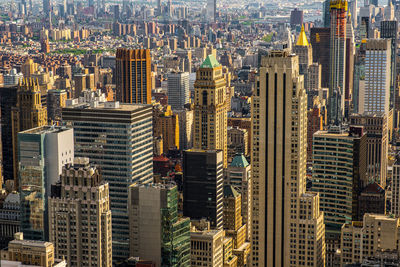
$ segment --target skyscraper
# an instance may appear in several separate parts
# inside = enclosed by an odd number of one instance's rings
[[[364,112],[369,113],[383,113],[388,114],[390,106],[391,57],[391,41],[388,39],[369,39],[366,43],[365,72],[365,87]]]
[[[325,230],[323,222],[323,214],[319,208],[319,197],[317,193],[306,192],[306,157],[307,135],[307,96],[303,87],[303,76],[299,75],[298,65],[298,57],[285,51],[272,51],[266,56],[261,57],[257,86],[252,100],[253,110],[252,116],[253,140],[252,158],[253,180],[253,213],[252,262],[253,266],[325,266]],[[303,230],[310,234],[302,235]],[[295,230],[300,234],[294,235]],[[297,244],[310,244],[301,246]]]
[[[48,197],[50,197],[51,185],[57,181],[62,171],[63,165],[72,162],[74,155],[73,130],[59,127],[43,126],[18,133],[18,147],[19,155],[18,159],[19,165],[20,194],[21,200],[21,230],[27,239],[34,240],[48,240],[48,231],[49,229],[47,209]]]
[[[330,28],[320,28],[312,27],[310,35],[310,40],[313,52],[313,61],[319,63],[321,66],[322,71],[321,74],[321,86],[324,88],[329,88],[329,80],[330,74],[329,76],[330,62]]]
[[[188,103],[189,103],[190,94],[189,87],[189,73],[187,72],[181,72],[179,73],[172,73],[168,74],[168,103],[174,111],[175,110],[179,110],[184,109],[184,105]]]
[[[304,25],[302,25],[300,34],[297,40],[296,44],[293,48],[293,52],[297,55],[299,56],[299,73],[305,75],[307,75],[307,71],[309,66],[311,65],[313,60],[312,55],[312,48],[307,39],[304,28]]]
[[[353,88],[354,63],[355,50],[354,41],[354,33],[352,21],[350,13],[348,15],[347,19],[346,32],[346,55],[345,74],[345,78],[344,97],[345,101],[344,110],[345,117],[347,118],[351,112],[351,108]]]
[[[130,256],[143,258],[155,262],[157,266],[186,267],[190,267],[190,218],[183,218],[178,216],[178,193],[177,186],[173,184],[153,184],[149,185],[132,185],[129,189],[129,202],[128,202],[130,238]]]
[[[46,18],[49,18],[50,17],[51,7],[51,0],[43,0],[43,13],[44,13]]]
[[[197,71],[196,76],[196,80],[194,86],[195,90],[194,109],[194,140],[193,144],[196,149],[214,150],[217,149],[223,151],[223,159],[224,167],[227,167],[227,105],[226,88],[227,84],[222,71],[222,67],[213,55],[209,55]]]
[[[12,110],[12,134],[13,154],[14,184],[14,188],[19,191],[18,166],[18,132],[42,126],[47,125],[47,111],[46,107],[43,107],[41,101],[41,94],[39,86],[39,81],[29,78],[19,82],[17,96],[17,104]]]
[[[345,68],[346,70],[346,37],[347,33],[346,29],[347,23],[347,16],[348,4],[347,0],[330,0],[330,13],[331,17],[330,24],[330,67],[329,72],[330,76],[329,81],[329,113],[328,111],[329,122],[338,123],[342,121],[344,114],[344,99],[345,95],[346,75]]]
[[[396,58],[397,53],[397,49],[398,29],[398,24],[397,20],[392,20],[394,21],[381,21],[381,38],[386,38],[391,40],[391,68],[390,97],[390,102],[391,106],[389,107],[394,107],[395,105],[395,94],[396,74],[397,76],[396,68],[397,56]],[[396,113],[395,116],[397,118],[399,117]]]
[[[48,201],[49,225],[49,240],[55,245],[55,257],[60,258],[65,258],[69,266],[89,266],[112,267],[111,212],[109,197],[109,186],[102,178],[98,168],[90,164],[88,158],[75,158],[72,164],[68,164],[63,168],[60,182],[52,186],[52,194]]]
[[[117,100],[123,103],[151,104],[151,57],[149,49],[126,49],[118,48],[116,55],[116,100]]]
[[[184,151],[183,160],[183,170],[184,174],[183,185],[183,215],[198,220],[205,218],[210,222],[212,228],[223,229],[223,155],[222,151],[206,151],[193,149],[191,150]]]
[[[133,183],[141,184],[152,182],[153,177],[153,143],[152,110],[151,105],[135,104],[121,104],[117,102],[104,102],[106,103],[76,104],[63,109],[62,118],[66,125],[74,129],[75,143],[75,155],[79,157],[87,157],[102,170],[102,175],[105,181],[109,182],[112,215],[113,241],[113,260],[122,260],[129,257],[129,225],[127,209],[128,193],[128,187]]]
[[[215,22],[216,18],[216,1],[218,0],[207,0],[207,4],[206,11],[208,21],[213,22]]]

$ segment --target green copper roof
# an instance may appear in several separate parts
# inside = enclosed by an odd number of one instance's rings
[[[200,67],[203,68],[212,68],[220,66],[220,64],[215,57],[211,54],[210,55],[209,54],[203,63],[202,63]]]
[[[234,157],[230,166],[235,167],[247,167],[249,164],[245,157],[244,158],[243,154],[239,154]]]
[[[236,196],[241,195],[230,185],[225,185],[224,188],[224,197],[238,197]]]

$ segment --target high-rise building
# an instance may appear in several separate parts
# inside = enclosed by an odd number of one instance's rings
[[[321,109],[319,105],[317,105],[308,111],[307,115],[308,119],[307,130],[307,163],[312,163],[312,151],[313,135],[315,132],[323,130],[323,118],[321,114]]]
[[[339,247],[340,227],[345,223],[349,223],[353,220],[357,220],[358,210],[358,199],[361,189],[361,185],[365,183],[366,165],[366,136],[362,127],[351,127],[349,131],[342,129],[341,126],[333,126],[327,131],[319,131],[314,134],[313,139],[313,158],[312,181],[312,190],[320,194],[320,210],[324,213],[326,229],[327,261],[329,265],[333,263],[334,254]],[[335,149],[339,147],[342,149]]]
[[[398,155],[393,166],[393,171],[392,184],[391,188],[392,190],[391,209],[391,213],[398,217],[400,217],[400,158]]]
[[[331,17],[330,12],[330,4],[331,0],[325,0],[323,3],[323,25],[325,28],[329,28],[330,26]]]
[[[367,157],[367,165],[366,184],[363,184],[363,187],[370,183],[376,182],[384,188],[386,187],[387,170],[388,162],[388,150],[389,146],[388,142],[389,138],[388,116],[382,113],[371,114],[365,113],[363,114],[354,114],[349,117],[350,125],[356,125],[363,126],[367,134],[367,147],[366,151]]]
[[[340,266],[344,266],[354,264],[363,264],[360,266],[390,266],[399,262],[399,249],[398,245],[399,241],[400,223],[400,219],[389,215],[365,214],[362,222],[357,222],[345,223],[341,229],[341,259]],[[392,264],[385,265],[386,261]]]
[[[109,197],[109,184],[103,181],[100,172],[98,168],[90,164],[88,158],[75,158],[73,164],[69,163],[63,167],[60,182],[52,186],[52,194],[48,201],[49,225],[49,240],[54,244],[55,250],[55,257],[60,258],[65,258],[69,266],[91,266],[112,267],[112,262],[111,211]]]
[[[74,129],[75,143],[75,155],[79,157],[87,157],[102,170],[103,179],[109,183],[112,215],[113,261],[126,259],[129,255],[129,225],[127,209],[128,193],[128,187],[133,183],[152,183],[153,167],[153,144],[152,109],[151,105],[135,104],[121,104],[117,102],[106,102],[98,104],[94,102],[90,104],[85,103],[69,106],[62,110],[62,119],[65,124]]]
[[[194,112],[194,139],[193,144],[195,149],[214,150],[222,150],[224,167],[227,166],[227,110],[228,107],[226,93],[226,88],[227,84],[222,71],[222,67],[213,55],[209,55],[197,71],[196,76],[196,80],[194,85],[195,89]]]
[[[192,106],[190,105],[190,106],[185,108],[182,110],[175,111],[175,113],[178,117],[179,123],[179,132],[180,130],[179,137],[179,147],[181,150],[190,149],[193,147],[193,132],[194,112]]]
[[[208,229],[200,231],[192,227],[190,235],[191,237],[191,266],[224,266],[224,255],[223,246],[224,234],[224,230],[220,229],[210,230]]]
[[[330,3],[330,53],[329,86],[329,104],[328,106],[329,110],[328,114],[330,122],[338,123],[342,121],[344,114],[344,102],[346,79],[346,40],[347,32],[346,28],[347,24],[347,16],[348,4],[347,0],[332,0]]]
[[[312,48],[307,39],[304,28],[304,25],[302,25],[301,31],[296,43],[296,44],[293,48],[293,52],[297,55],[299,56],[299,70],[300,74],[307,74],[308,67],[312,64],[313,61],[312,56]]]
[[[323,222],[324,215],[319,208],[319,197],[317,193],[306,192],[306,157],[307,135],[307,96],[303,87],[303,76],[299,75],[298,66],[298,57],[285,51],[272,51],[266,56],[261,57],[257,86],[252,100],[253,108],[252,119],[253,136],[252,161],[253,179],[252,254],[252,266],[325,266],[325,228]],[[299,234],[306,230],[307,235],[292,235],[296,230]],[[301,246],[297,244],[310,244],[307,246]]]
[[[14,162],[13,151],[13,139],[12,116],[12,109],[16,106],[17,102],[17,86],[6,86],[4,87],[0,87],[0,101],[1,117],[0,115],[1,123],[1,150],[2,148],[0,160],[1,158],[2,175],[6,181],[8,179],[13,179],[13,175],[14,171],[13,166]]]
[[[364,214],[368,213],[373,214],[386,214],[386,200],[387,202],[386,192],[384,188],[378,184],[379,183],[374,182],[365,187],[361,192],[359,197],[358,210],[358,216],[357,220],[362,221]]]
[[[48,120],[56,123],[61,121],[62,112],[62,108],[66,106],[67,94],[67,90],[53,89],[47,92],[47,106]]]
[[[184,105],[189,103],[190,94],[189,89],[189,73],[187,72],[183,72],[179,73],[172,73],[168,74],[168,103],[174,111],[175,110],[180,110],[184,108]]]
[[[184,175],[183,182],[183,215],[198,220],[205,218],[210,222],[212,228],[221,229],[223,228],[223,184],[224,180],[223,175],[223,152],[219,150],[217,151],[213,150],[206,151],[193,149],[191,150],[184,151],[183,160],[183,171]]]
[[[191,266],[190,259],[190,218],[183,218],[178,216],[178,193],[177,186],[173,184],[152,184],[150,185],[132,185],[129,189],[129,200],[128,202],[130,238],[130,256],[150,260],[156,264],[156,266],[187,267]]]
[[[303,10],[300,10],[296,8],[295,9],[291,11],[290,20],[290,24],[292,27],[300,25],[303,25],[303,21],[304,17]]]
[[[351,111],[352,98],[353,86],[354,64],[355,49],[354,42],[355,42],[354,37],[354,33],[351,15],[349,12],[347,17],[346,34],[346,54],[345,75],[344,98],[345,103],[344,106],[344,113],[347,119]]]
[[[391,57],[391,41],[388,39],[368,39],[366,42],[365,71],[365,87],[364,112],[369,113],[383,113],[388,114],[390,106]]]
[[[216,4],[217,0],[207,0],[207,4],[206,11],[208,21],[213,22],[217,21],[216,20]]]
[[[51,0],[43,0],[43,12],[46,18],[49,18],[50,16],[52,6],[51,5]]]
[[[62,170],[63,165],[72,162],[74,155],[74,147],[73,130],[61,127],[43,126],[18,133],[18,158],[21,205],[21,230],[27,239],[34,240],[48,240],[48,233],[49,229],[48,220],[47,205],[51,190],[51,185],[57,182]]]
[[[31,78],[19,82],[17,96],[17,104],[12,110],[12,134],[13,156],[14,189],[19,190],[18,167],[18,132],[42,126],[47,125],[47,111],[46,107],[43,107],[41,101],[41,94],[38,81]]]
[[[168,105],[164,110],[159,110],[154,106],[154,122],[153,133],[155,137],[162,137],[163,143],[163,148],[166,152],[170,149],[180,149],[180,140],[179,119],[177,114],[176,114],[171,110],[171,106]]]
[[[241,194],[236,191],[231,185],[224,185],[224,222],[225,236],[232,238],[233,244],[233,254],[238,256],[238,266],[248,266],[250,259],[250,248],[251,246],[249,242],[246,242],[246,237],[247,225],[243,221],[241,209],[242,203]]]
[[[352,24],[354,28],[357,28],[358,24],[358,10],[357,1],[359,0],[352,0],[350,1],[349,2],[349,13],[351,14]]]
[[[30,78],[31,74],[33,74],[37,71],[38,67],[38,64],[34,62],[31,58],[28,58],[25,62],[21,67],[21,71],[25,79],[26,78]]]
[[[330,62],[330,27],[323,28],[319,28],[313,27],[310,34],[310,40],[313,52],[313,61],[320,64],[322,69],[321,82],[321,87],[325,88],[329,88],[329,80],[330,74],[329,76]]]
[[[251,166],[243,155],[236,155],[233,159],[231,163],[226,170],[226,172],[224,184],[232,186],[237,192],[241,194],[241,200],[242,204],[241,209],[241,214],[243,219],[243,223],[247,224],[247,233],[246,240],[249,241],[251,240],[252,211],[252,177]]]
[[[116,100],[117,100],[123,103],[151,104],[151,55],[149,49],[126,49],[118,48],[116,55]]]

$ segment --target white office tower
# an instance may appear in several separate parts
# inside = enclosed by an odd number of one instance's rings
[[[172,73],[168,74],[168,104],[171,106],[172,110],[179,110],[183,109],[185,104],[189,103],[190,94],[189,87],[189,72]]]

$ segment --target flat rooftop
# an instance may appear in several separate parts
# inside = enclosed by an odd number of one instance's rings
[[[60,133],[68,131],[72,130],[71,129],[63,126],[41,126],[39,127],[34,128],[24,131],[23,131],[19,133],[28,134],[35,134],[52,133]]]
[[[75,109],[96,110],[107,110],[126,111],[132,111],[137,110],[148,107],[152,107],[151,106],[150,104],[131,104],[127,103],[111,102],[94,102],[92,103],[81,103],[73,105],[67,106],[68,107],[62,109]]]

